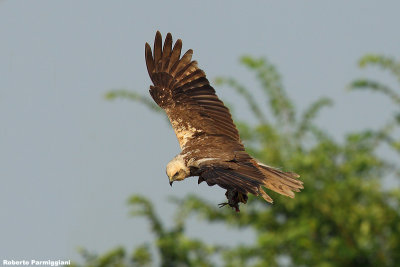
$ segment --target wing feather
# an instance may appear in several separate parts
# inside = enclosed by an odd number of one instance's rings
[[[299,192],[303,187],[303,182],[296,179],[300,175],[289,172],[283,172],[274,168],[261,164],[259,164],[249,157],[247,153],[238,152],[238,162],[230,164],[229,166],[223,165],[219,165],[221,162],[217,162],[209,164],[200,164],[200,167],[205,175],[201,174],[200,178],[208,183],[220,185],[222,188],[235,190],[244,194],[251,193],[257,196],[261,196],[268,202],[272,203],[273,201],[269,195],[265,193],[263,186],[285,196],[293,198],[294,196],[294,192]],[[242,159],[240,153],[244,156]]]
[[[198,84],[195,85],[200,85],[200,87],[195,87],[196,89],[197,90],[193,90],[187,91],[187,94],[191,97],[199,95],[206,95],[213,96],[215,95],[215,91],[212,87],[208,86],[208,80],[204,78],[206,80],[198,80]],[[186,84],[185,86],[187,86]],[[192,86],[191,88],[193,88]]]
[[[183,68],[187,68],[191,67],[187,64],[191,62],[192,54],[193,54],[193,50],[189,49],[182,57],[180,60],[176,61],[176,62],[172,67],[170,71],[170,74],[173,76],[180,76],[175,74],[177,74],[177,72],[180,72]]]
[[[169,33],[168,33],[165,40],[164,45],[162,52],[162,62],[161,71],[165,72],[168,69],[170,57],[171,56],[172,44],[172,35]]]
[[[204,180],[209,185],[217,184],[223,188],[229,190],[235,190],[244,194],[251,193],[257,196],[261,196],[268,202],[272,203],[272,199],[265,193],[261,187],[263,185],[266,178],[259,169],[255,166],[251,164],[251,161],[246,163],[239,163],[237,168],[233,169],[227,168],[223,166],[217,167],[216,166],[210,167],[204,167],[206,169],[200,177],[200,179]]]
[[[150,76],[152,79],[152,73],[153,73],[155,68],[154,64],[154,60],[152,54],[151,48],[149,44],[147,42],[145,45],[145,56],[147,69]],[[153,82],[153,79],[152,80]]]
[[[152,54],[150,45],[146,44],[145,49],[145,53],[147,68],[151,79],[154,85],[150,90],[151,95],[157,104],[166,111],[180,143],[182,149],[190,147],[190,143],[194,137],[200,134],[204,136],[225,136],[227,145],[238,150],[244,149],[240,141],[238,132],[234,124],[229,110],[218,97],[209,82],[204,71],[199,68],[197,62],[192,60],[193,50],[190,49],[181,56],[182,44],[182,40],[177,40],[172,49],[172,35],[168,32],[163,46],[161,33],[157,31]]]
[[[158,30],[155,37],[154,46],[154,61],[155,69],[156,71],[160,71],[160,61],[162,53],[162,37],[160,32]]]
[[[190,76],[198,70],[198,65],[197,61],[191,61],[188,65],[184,66],[181,70],[177,72],[175,76],[175,80],[178,81],[173,85],[176,87],[180,87],[191,81],[195,80],[194,79],[190,80]]]
[[[181,53],[182,45],[182,41],[179,39],[178,39],[175,44],[171,53],[170,60],[168,66],[169,67],[165,70],[168,72],[170,72],[173,66],[179,59]],[[171,40],[172,42],[172,38],[171,36]]]
[[[204,77],[201,79],[199,79],[183,85],[182,86],[177,88],[177,90],[181,90],[190,97],[194,96],[198,92],[204,94],[206,94],[212,96],[212,95],[216,96],[215,94],[215,90],[210,86],[208,80]]]
[[[187,75],[183,77],[181,81],[175,86],[180,86],[184,84],[186,85],[191,83],[192,82],[196,81],[196,85],[199,86],[203,83],[200,82],[203,81],[204,85],[208,84],[208,80],[207,82],[206,79],[200,80],[198,80],[205,77],[205,74],[203,70],[196,68],[194,68],[194,71],[189,74],[188,73],[190,72],[187,72]],[[196,62],[195,64],[197,68],[197,62],[195,61],[192,62]]]

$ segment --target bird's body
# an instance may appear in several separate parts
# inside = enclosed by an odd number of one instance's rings
[[[210,85],[204,72],[197,67],[197,62],[191,60],[193,51],[189,50],[180,58],[182,43],[179,39],[172,49],[172,36],[168,33],[163,46],[161,34],[157,31],[152,54],[150,46],[146,42],[145,51],[146,64],[149,74],[154,86],[150,86],[150,93],[155,102],[164,109],[170,121],[179,142],[182,152],[167,164],[167,172],[170,182],[182,180],[191,176],[199,176],[199,183],[204,181],[211,186],[216,184],[227,190],[226,195],[229,205],[239,211],[238,202],[247,203],[247,193],[262,196],[268,203],[273,201],[260,186],[264,186],[279,193],[294,198],[293,190],[297,192],[303,187],[302,182],[296,179],[299,175],[288,172],[284,172],[258,162],[246,153],[228,109],[216,95],[214,90]]]

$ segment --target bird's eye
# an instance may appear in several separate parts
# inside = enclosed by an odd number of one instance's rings
[[[172,176],[175,177],[179,175],[179,172],[177,172]]]

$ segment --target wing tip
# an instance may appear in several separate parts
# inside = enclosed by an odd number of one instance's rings
[[[151,79],[152,74],[154,70],[154,61],[152,53],[151,47],[146,41],[145,46],[145,59],[148,72],[148,73]]]
[[[152,57],[152,52],[150,44],[146,42],[145,45],[145,50],[146,60],[149,55]]]
[[[193,55],[193,49],[188,49],[186,53],[185,52],[185,56],[186,54],[191,55]]]

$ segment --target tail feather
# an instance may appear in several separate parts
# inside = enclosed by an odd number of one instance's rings
[[[265,201],[270,202],[268,203],[273,203],[273,199],[261,188],[259,190],[259,195],[261,195]]]
[[[297,179],[299,176],[298,174],[291,172],[284,172],[272,167],[259,163],[260,169],[267,178],[264,182],[265,187],[283,195],[293,198],[295,196],[294,192],[298,192],[305,187],[303,187],[303,182]]]

